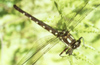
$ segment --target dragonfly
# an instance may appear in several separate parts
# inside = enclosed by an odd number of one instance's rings
[[[61,57],[64,52],[69,55],[72,55],[73,51],[79,47],[81,43],[81,41],[83,38],[84,37],[80,37],[77,41],[72,35],[72,33],[71,35],[69,30],[66,31],[66,30],[59,31],[53,28],[47,24],[42,21],[38,19],[26,12],[21,9],[16,5],[14,5],[14,8],[18,11],[26,16],[30,19],[34,21],[35,23],[39,25],[46,30],[53,34],[56,38],[53,38],[53,37],[50,39],[47,40],[49,41],[41,43],[38,47],[38,43],[36,46],[37,48],[40,47],[39,49],[26,60],[21,64],[23,65],[29,60],[31,60],[29,59],[33,57],[34,60],[32,64],[34,65],[38,60],[39,59],[40,59],[43,54],[44,54],[50,49],[57,43],[58,43],[57,40],[59,40],[63,42],[64,44],[65,42],[66,48],[59,54]],[[72,29],[73,29],[86,17],[88,13],[92,11],[92,9],[85,13],[77,22],[78,23],[73,26],[72,25],[73,23],[77,23],[75,22],[70,22],[75,19],[72,18],[75,18],[84,8],[88,3],[88,1],[82,6],[84,7],[80,8],[81,9],[77,12],[79,13],[76,13],[70,20],[69,18],[69,22],[66,23],[70,26],[67,26]],[[59,13],[60,14],[61,14],[59,10],[58,9],[58,4],[55,2],[54,1],[56,8],[57,6],[57,9]],[[48,44],[53,43],[50,45]],[[39,51],[42,50],[42,52]],[[39,56],[37,55],[40,54]],[[63,17],[62,15],[61,17]],[[60,20],[59,22],[61,22]],[[54,41],[51,41],[52,40]],[[43,44],[44,43],[46,44]]]

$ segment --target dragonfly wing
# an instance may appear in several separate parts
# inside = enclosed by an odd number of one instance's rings
[[[68,27],[72,25],[70,24],[73,23],[73,22],[77,16],[79,14],[80,14],[83,9],[87,6],[88,2],[88,0],[86,1],[77,7],[75,8],[78,8],[74,10],[76,10],[76,13],[75,14],[70,16],[70,14],[74,12],[73,10],[71,13],[70,12],[68,16],[72,17],[68,19],[70,20],[66,23],[70,25],[67,25]]]
[[[68,27],[68,28],[72,30],[81,22],[82,22],[83,19],[90,13],[95,10],[95,9],[91,7],[91,8],[86,9],[89,5],[90,4],[85,4],[88,5],[84,7],[86,8],[82,9],[86,12],[83,12],[81,17],[79,19],[79,16],[76,16],[73,21]],[[100,5],[99,5],[94,7],[97,8],[99,6],[100,6]]]
[[[58,21],[57,26],[57,27],[62,28],[63,28],[63,30],[71,26],[72,26],[73,21],[76,22],[74,20],[76,19],[77,15],[81,13],[81,11],[85,8],[88,3],[88,0],[80,4],[78,4],[77,8],[76,6],[77,9],[72,10],[72,11],[65,15],[62,15],[61,11],[58,9],[58,4],[54,1],[56,7],[61,17],[62,18]],[[59,25],[62,25],[64,27],[59,27]]]
[[[34,64],[40,59],[38,58],[42,58],[40,57],[44,54],[51,48],[60,41],[59,40],[59,39],[54,36],[47,36],[47,37],[36,40],[36,42],[34,42],[32,47],[29,51],[20,61],[20,62],[17,63],[17,65],[27,65]]]

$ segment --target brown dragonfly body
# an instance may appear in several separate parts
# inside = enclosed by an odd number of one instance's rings
[[[14,4],[14,8],[25,15],[26,16],[28,17],[36,23],[42,27],[50,32],[54,35],[56,36],[68,46],[60,53],[60,55],[67,50],[69,50],[65,53],[71,55],[74,49],[75,49],[80,46],[81,41],[80,41],[82,37],[79,38],[79,40],[75,40],[73,36],[68,32],[70,31],[63,31],[59,32],[48,25],[37,19],[31,15],[26,12],[22,10],[18,7],[15,5]]]

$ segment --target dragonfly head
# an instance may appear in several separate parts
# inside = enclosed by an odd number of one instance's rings
[[[73,49],[75,49],[80,46],[81,41],[82,37],[80,37],[79,40],[76,41],[72,46]]]

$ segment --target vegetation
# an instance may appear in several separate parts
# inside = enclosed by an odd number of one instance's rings
[[[39,47],[43,44],[48,43],[48,41],[53,44],[54,43],[58,43],[45,54],[36,62],[36,65],[92,65],[100,65],[100,57],[99,53],[100,45],[100,6],[100,0],[8,0],[10,1],[6,0],[2,1],[2,0],[0,2],[0,47],[1,57],[0,61],[1,65],[14,65],[18,63],[22,63],[32,55],[32,53],[34,53],[42,47]],[[70,55],[66,55],[66,57],[60,57],[59,55],[60,53],[65,47],[64,43],[52,38],[56,38],[53,35],[44,29],[16,10],[13,7],[14,3],[15,4],[25,11],[36,17],[37,19],[41,20],[54,28],[61,31],[64,30],[70,30],[71,34],[73,35],[75,39],[79,39],[82,36],[84,38],[84,42],[82,41],[81,45],[79,48],[79,49],[74,50],[73,55],[69,56]],[[34,62],[34,58],[33,58],[28,62],[29,64],[27,65],[29,65]],[[85,47],[84,48],[83,43],[85,43]],[[76,17],[77,12],[79,12],[77,16]],[[30,54],[28,55],[26,54],[30,52]],[[33,49],[30,51],[31,47]],[[36,58],[39,54],[36,56],[35,56]]]

